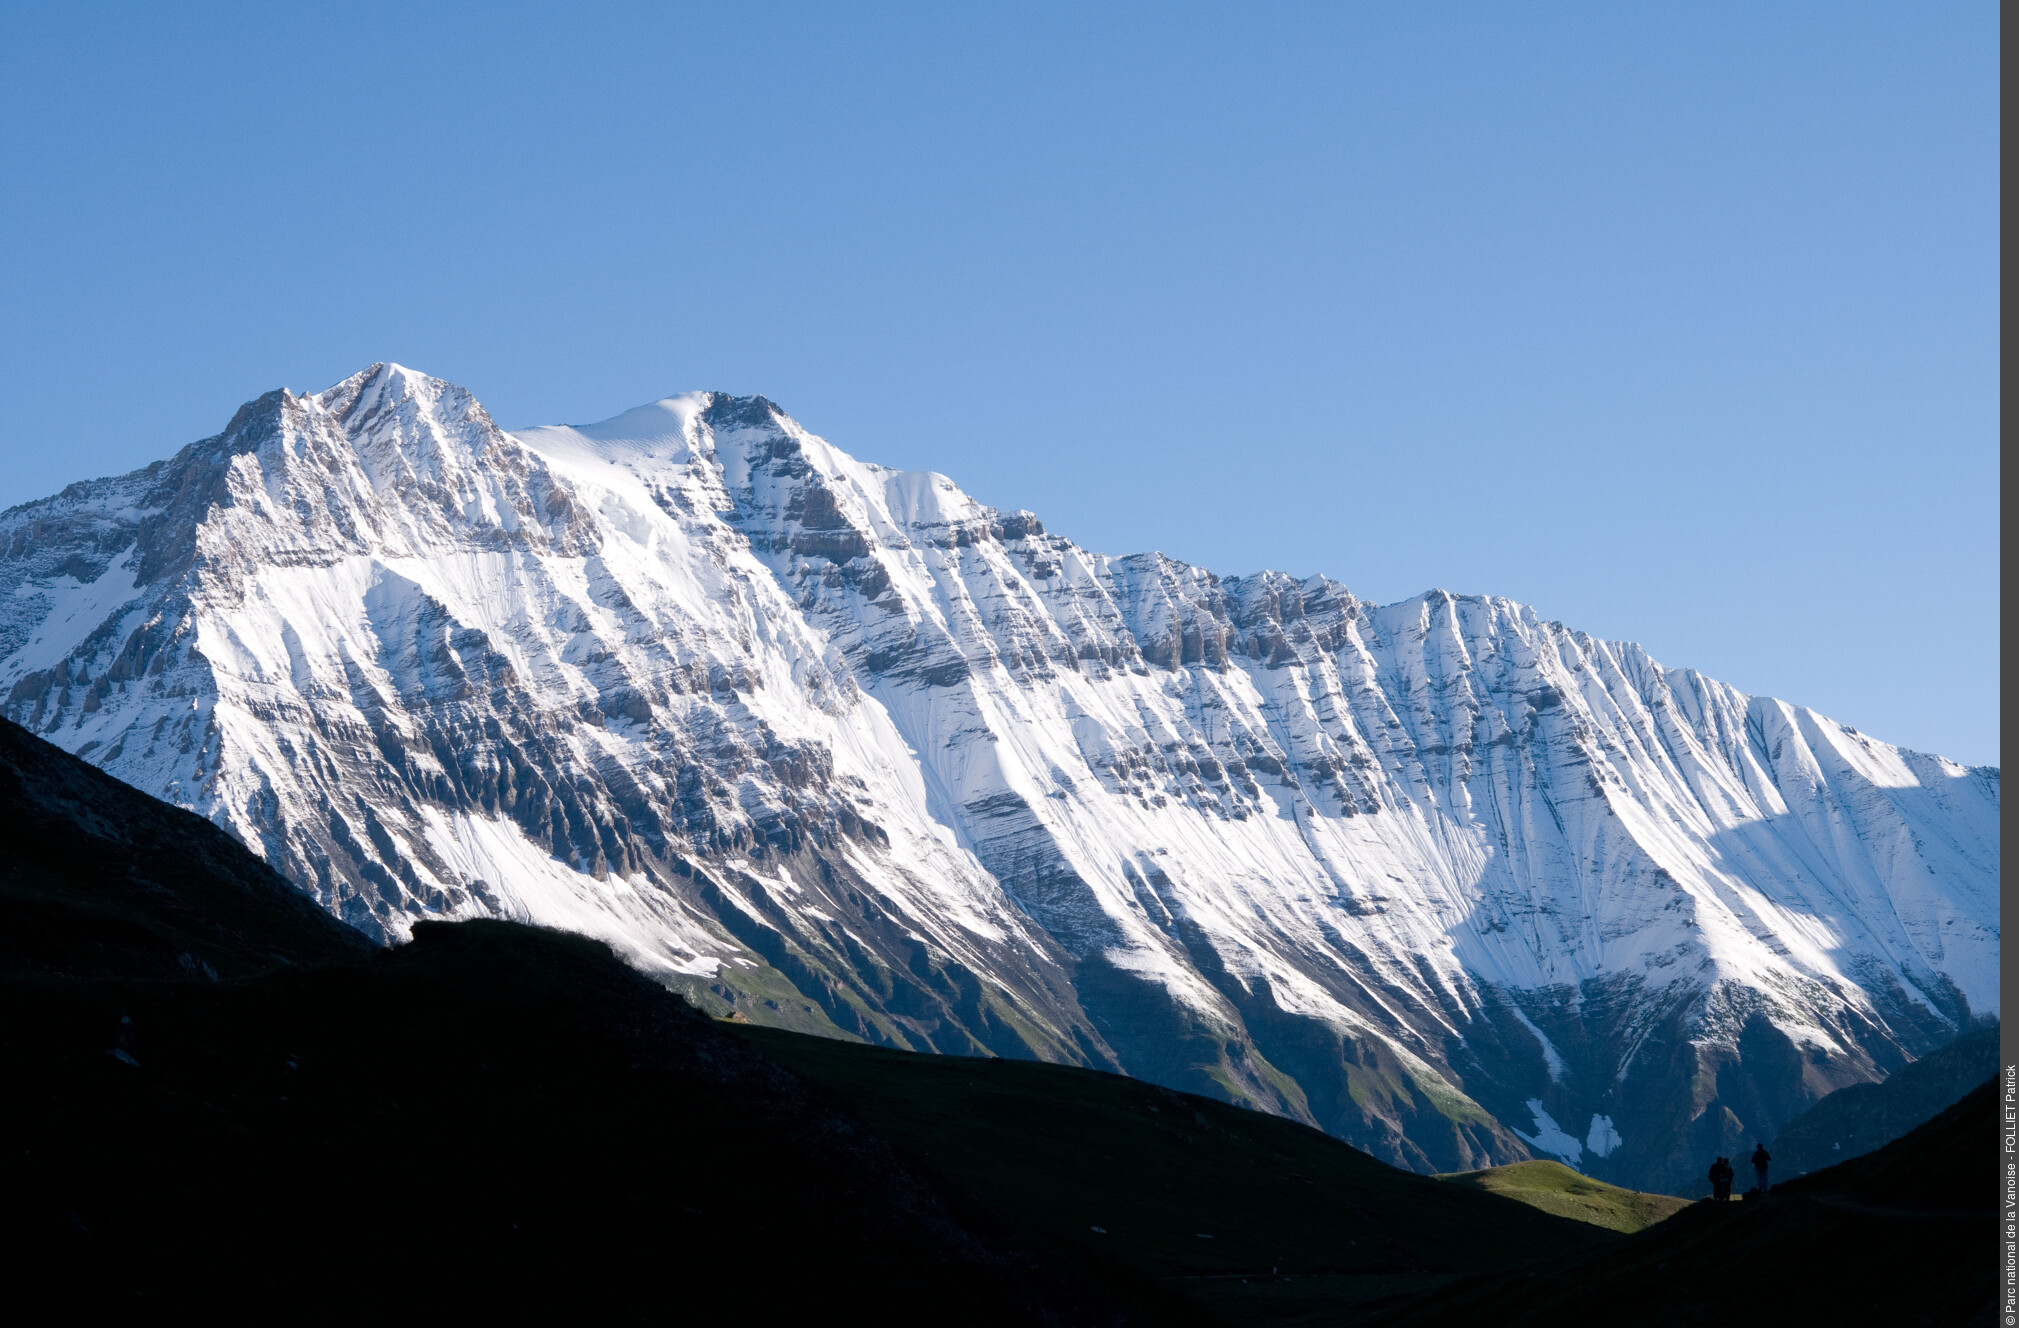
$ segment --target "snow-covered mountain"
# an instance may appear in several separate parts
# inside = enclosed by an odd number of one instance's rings
[[[126,477],[83,483],[0,516],[0,680],[7,715],[145,790],[213,817],[347,921],[390,940],[417,917],[504,914],[596,934],[721,1012],[925,1050],[1046,1057],[1111,1068],[1308,1120],[1401,1165],[1442,1171],[1552,1154],[1612,1181],[1671,1189],[1841,1085],[1880,1077],[1997,1009],[1999,773],[1889,746],[1797,706],[1748,695],[1496,600],[1435,593],[1376,607],[1325,578],[1223,577],[1153,554],[1111,559],[966,497],[948,478],[859,463],[759,399],[701,393],[659,401],[598,425],[503,432],[462,388],[383,364],[312,397],[277,391],[244,406],[223,433]]]

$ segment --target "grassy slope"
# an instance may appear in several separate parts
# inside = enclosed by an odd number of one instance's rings
[[[1442,1175],[1439,1180],[1516,1199],[1540,1210],[1627,1234],[1635,1233],[1690,1206],[1685,1199],[1630,1190],[1594,1180],[1557,1161],[1537,1160],[1470,1172]]]
[[[1724,1204],[1701,1202],[1597,1255],[1539,1262],[1508,1274],[1464,1279],[1405,1305],[1384,1307],[1363,1322],[1383,1328],[1489,1323],[1508,1328],[1560,1328],[1567,1324],[1626,1322],[1647,1326],[1809,1323],[1938,1328],[1994,1324],[1995,1171],[1991,1158],[1997,1109],[1988,1083],[1938,1117],[1881,1151],[1781,1185],[1764,1201]]]
[[[1031,1062],[917,1055],[738,1025],[738,1032],[773,1060],[833,1092],[876,1131],[950,1181],[1012,1230],[1156,1277],[1232,1320],[1282,1323],[1437,1284],[1450,1275],[1610,1244],[1615,1238],[1591,1226],[1562,1220],[1506,1198],[1396,1170],[1318,1131],[1283,1119],[1100,1072]]]

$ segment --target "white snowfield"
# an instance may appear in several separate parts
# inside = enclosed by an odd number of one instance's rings
[[[1997,1009],[1999,772],[1898,749],[1810,711],[1660,666],[1635,645],[1591,639],[1509,601],[1432,593],[1377,607],[1324,578],[1222,577],[1153,554],[1111,559],[971,500],[946,478],[859,463],[757,398],[671,397],[597,425],[502,432],[465,391],[397,366],[376,366],[324,393],[251,402],[224,433],[134,475],[84,484],[0,516],[0,676],[8,716],[142,788],[217,820],[345,918],[391,940],[418,918],[499,914],[591,933],[688,990],[762,1018],[908,1046],[1078,1059],[1309,1119],[1404,1165],[1447,1170],[1544,1152],[1641,1185],[1676,1185],[1734,1133],[1767,1134],[1822,1091],[1883,1074]],[[1555,1121],[1592,1122],[1582,1142]]]

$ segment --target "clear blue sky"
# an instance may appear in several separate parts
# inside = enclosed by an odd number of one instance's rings
[[[278,385],[314,389],[391,358],[469,386],[506,426],[592,420],[688,388],[763,394],[864,459],[949,473],[971,492],[1110,553],[1156,548],[1223,572],[1325,572],[1384,602],[1431,587],[1513,596],[1590,633],[1642,641],[1662,660],[1818,708],[1880,737],[1978,762],[1997,761],[1997,22],[1993,4],[951,5],[34,5],[0,5],[0,505],[135,467],[221,428],[239,402]]]

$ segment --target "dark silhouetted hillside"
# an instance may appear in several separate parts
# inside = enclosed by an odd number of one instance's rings
[[[1314,1129],[1270,1115],[1096,1071],[1034,1062],[935,1056],[868,1047],[767,1028],[738,1029],[774,1060],[837,1094],[871,1127],[955,1185],[980,1207],[1035,1243],[1117,1261],[1236,1322],[1275,1322],[1283,1315],[1328,1312],[1444,1283],[1456,1274],[1607,1246],[1619,1240],[1609,1231],[1542,1212],[1510,1198],[1399,1170]]]
[[[144,794],[0,718],[0,975],[57,977],[190,978],[242,976],[279,967],[361,958],[375,948],[361,934],[335,920],[228,835],[204,819]]]
[[[0,733],[0,792],[10,831],[0,878],[8,950],[0,978],[0,1045],[11,1087],[0,1099],[0,1229],[10,1310],[23,1318],[311,1321],[393,1313],[623,1322],[696,1316],[750,1322],[1125,1324],[1268,1320],[1278,1303],[1326,1306],[1438,1284],[1455,1274],[1603,1242],[1605,1233],[1394,1169],[1304,1126],[1093,1071],[1027,1063],[916,1056],[780,1034],[748,1040],[624,965],[600,942],[500,921],[417,925],[412,944],[381,950],[321,913],[228,837],[10,726]]]
[[[1821,1322],[1889,1328],[1991,1328],[1995,1312],[1995,1170],[1990,1157],[1997,1113],[1992,1084],[1987,1082],[1939,1116],[1877,1152],[1775,1187],[1766,1200],[1726,1203],[1699,1201],[1670,1219],[1597,1254],[1531,1264],[1513,1273],[1469,1279],[1364,1321],[1382,1327],[1486,1323],[1512,1328],[1619,1322],[1662,1328],[1672,1325],[1742,1325]]]
[[[591,941],[502,922],[417,926],[415,943],[344,966],[225,983],[7,984],[4,1053],[14,1086],[0,1107],[6,1138],[26,1145],[0,1168],[10,1306],[74,1316],[279,1322],[388,1313],[623,1322],[732,1314],[745,1323],[814,1322],[844,1306],[891,1323],[1180,1323],[1183,1306],[1020,1246],[979,1214],[959,1211],[861,1124]]]

